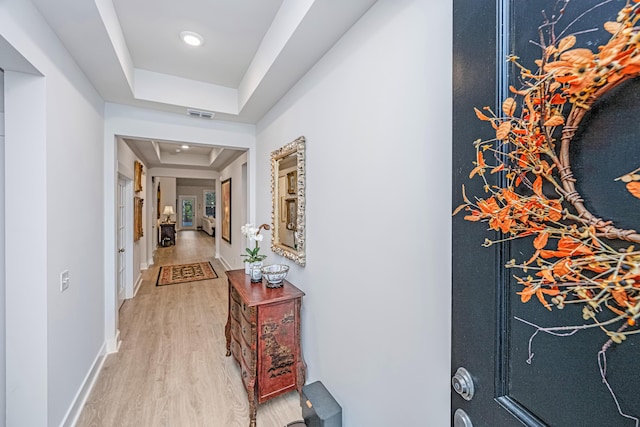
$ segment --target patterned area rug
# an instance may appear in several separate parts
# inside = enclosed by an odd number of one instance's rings
[[[160,269],[156,285],[157,286],[169,285],[188,282],[212,279],[218,278],[217,274],[209,262],[199,262],[197,263],[163,266]]]

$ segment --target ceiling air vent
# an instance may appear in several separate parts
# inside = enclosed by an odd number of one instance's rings
[[[215,113],[208,111],[199,110],[193,109],[187,109],[187,112],[189,116],[197,118],[208,119],[213,119]]]

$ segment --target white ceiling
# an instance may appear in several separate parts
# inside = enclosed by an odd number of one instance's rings
[[[143,0],[112,0],[128,47],[136,68],[182,77],[232,88],[237,88],[283,0],[231,0],[221,1],[199,0],[163,1],[151,3]],[[185,30],[197,32],[204,37],[205,43],[199,48],[190,48],[184,45],[178,35]]]
[[[174,141],[143,140],[139,139],[123,138],[124,141],[140,159],[142,159],[148,168],[174,168],[194,170],[221,170],[242,154],[244,150],[239,150],[210,146],[202,146],[189,144],[184,148],[184,144]]]
[[[377,0],[55,0],[32,0],[105,101],[185,114],[189,108],[216,113],[214,119],[255,124]],[[152,168],[155,162],[165,167],[182,167],[186,161],[193,168],[218,168],[226,159],[237,157],[238,153],[232,152],[207,166],[202,165],[211,153],[188,157],[186,153],[176,156],[174,144],[180,141],[163,141],[159,156],[150,141],[126,139],[127,144]],[[202,34],[206,42],[199,48],[190,47],[180,42],[179,33],[186,30]]]

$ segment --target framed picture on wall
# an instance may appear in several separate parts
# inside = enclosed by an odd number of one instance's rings
[[[161,207],[161,192],[160,183],[158,183],[157,192],[156,208],[157,218],[155,219],[160,219]]]
[[[136,193],[142,191],[143,189],[142,184],[143,164],[137,161],[134,161],[134,190]]]
[[[221,238],[231,244],[231,177],[221,182],[221,202],[222,206],[221,231]]]
[[[296,171],[292,171],[287,174],[287,190],[288,194],[296,194],[297,188],[296,184],[297,178],[297,173]]]
[[[144,235],[143,228],[142,218],[143,210],[143,205],[144,201],[142,198],[135,196],[134,199],[134,241],[138,241]]]

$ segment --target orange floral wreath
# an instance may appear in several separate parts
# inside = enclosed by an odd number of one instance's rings
[[[542,41],[543,56],[536,61],[537,71],[533,72],[520,64],[516,55],[507,59],[516,65],[525,84],[521,89],[510,87],[513,96],[503,100],[500,116],[487,107],[474,110],[478,119],[489,123],[495,130],[495,139],[475,141],[476,159],[469,178],[480,177],[484,182],[485,197],[468,198],[463,189],[464,203],[453,212],[465,211],[467,221],[487,222],[490,228],[503,233],[502,240],[485,240],[484,247],[501,241],[533,236],[534,255],[525,262],[510,261],[505,267],[521,269],[525,275],[513,275],[522,288],[518,293],[523,303],[535,296],[544,307],[561,309],[568,304],[581,304],[585,325],[548,328],[544,331],[568,331],[597,327],[607,334],[609,341],[620,343],[629,335],[640,332],[635,323],[640,316],[640,252],[630,245],[623,250],[613,248],[607,239],[640,244],[640,235],[636,231],[618,228],[612,221],[599,218],[587,210],[576,187],[570,164],[569,147],[584,115],[603,95],[624,82],[640,75],[640,0],[628,1],[618,15],[616,22],[606,22],[603,28],[612,35],[609,41],[596,52],[583,48],[575,48],[576,37],[571,35],[558,40],[552,35],[548,41]],[[618,178],[634,196],[640,198],[640,178],[639,169]],[[506,173],[506,185],[491,186],[485,176],[499,172]],[[496,163],[490,166],[484,156],[491,152]],[[543,191],[543,185],[556,191],[551,197]],[[561,135],[559,142],[553,135]]]

